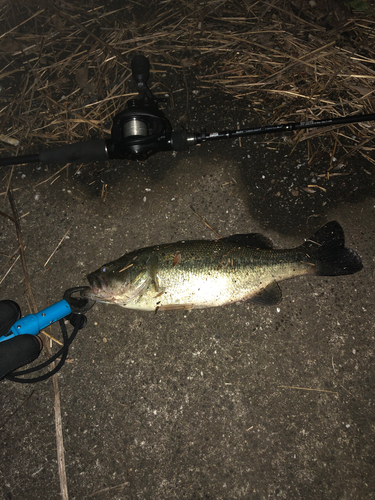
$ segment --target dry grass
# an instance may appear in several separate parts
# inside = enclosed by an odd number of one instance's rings
[[[105,4],[92,0],[82,3],[64,3],[48,0],[43,4],[32,1],[15,3],[0,0],[0,86],[0,154],[9,155],[33,152],[48,144],[64,144],[103,136],[110,132],[112,117],[122,108],[134,90],[129,63],[135,54],[144,53],[150,60],[158,90],[167,91],[162,75],[167,71],[180,73],[188,71],[195,75],[198,87],[227,93],[235,98],[247,100],[259,117],[263,111],[265,123],[317,119],[375,112],[375,18],[372,0],[356,1],[362,11],[350,11],[341,0],[316,0],[317,5],[313,8],[307,0],[231,1],[215,0],[199,1],[128,1]],[[343,136],[348,138],[345,154],[357,151],[368,158],[373,150],[374,128],[373,123],[360,123],[330,132],[337,152],[340,148]],[[300,132],[293,137],[293,143],[327,133],[326,129],[318,129],[310,132]]]

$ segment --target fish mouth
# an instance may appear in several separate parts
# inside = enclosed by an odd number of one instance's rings
[[[99,295],[104,293],[107,291],[108,285],[102,277],[91,274],[87,276],[88,281],[89,281],[91,292],[94,295]]]

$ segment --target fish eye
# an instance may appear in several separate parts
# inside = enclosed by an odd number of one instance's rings
[[[101,272],[104,273],[106,273],[108,269],[106,268],[108,267],[104,266],[101,268]]]

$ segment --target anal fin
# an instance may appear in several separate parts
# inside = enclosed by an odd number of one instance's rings
[[[278,284],[275,280],[251,298],[250,301],[261,305],[275,305],[279,303],[282,299],[282,292]]]

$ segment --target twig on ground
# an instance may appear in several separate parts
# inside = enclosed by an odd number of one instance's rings
[[[54,374],[52,378],[54,393],[55,423],[56,435],[58,468],[60,481],[60,491],[63,500],[68,500],[68,494],[64,450],[61,412],[60,395],[58,381],[58,375]],[[18,214],[14,198],[11,190],[9,190],[8,197],[11,207],[16,228],[17,236],[19,245],[19,249],[22,265],[28,302],[34,315],[38,311],[35,299],[32,290],[27,267],[26,260]],[[47,351],[49,356],[51,356],[52,352],[47,344],[43,345]],[[51,370],[56,366],[54,361],[51,365]]]

